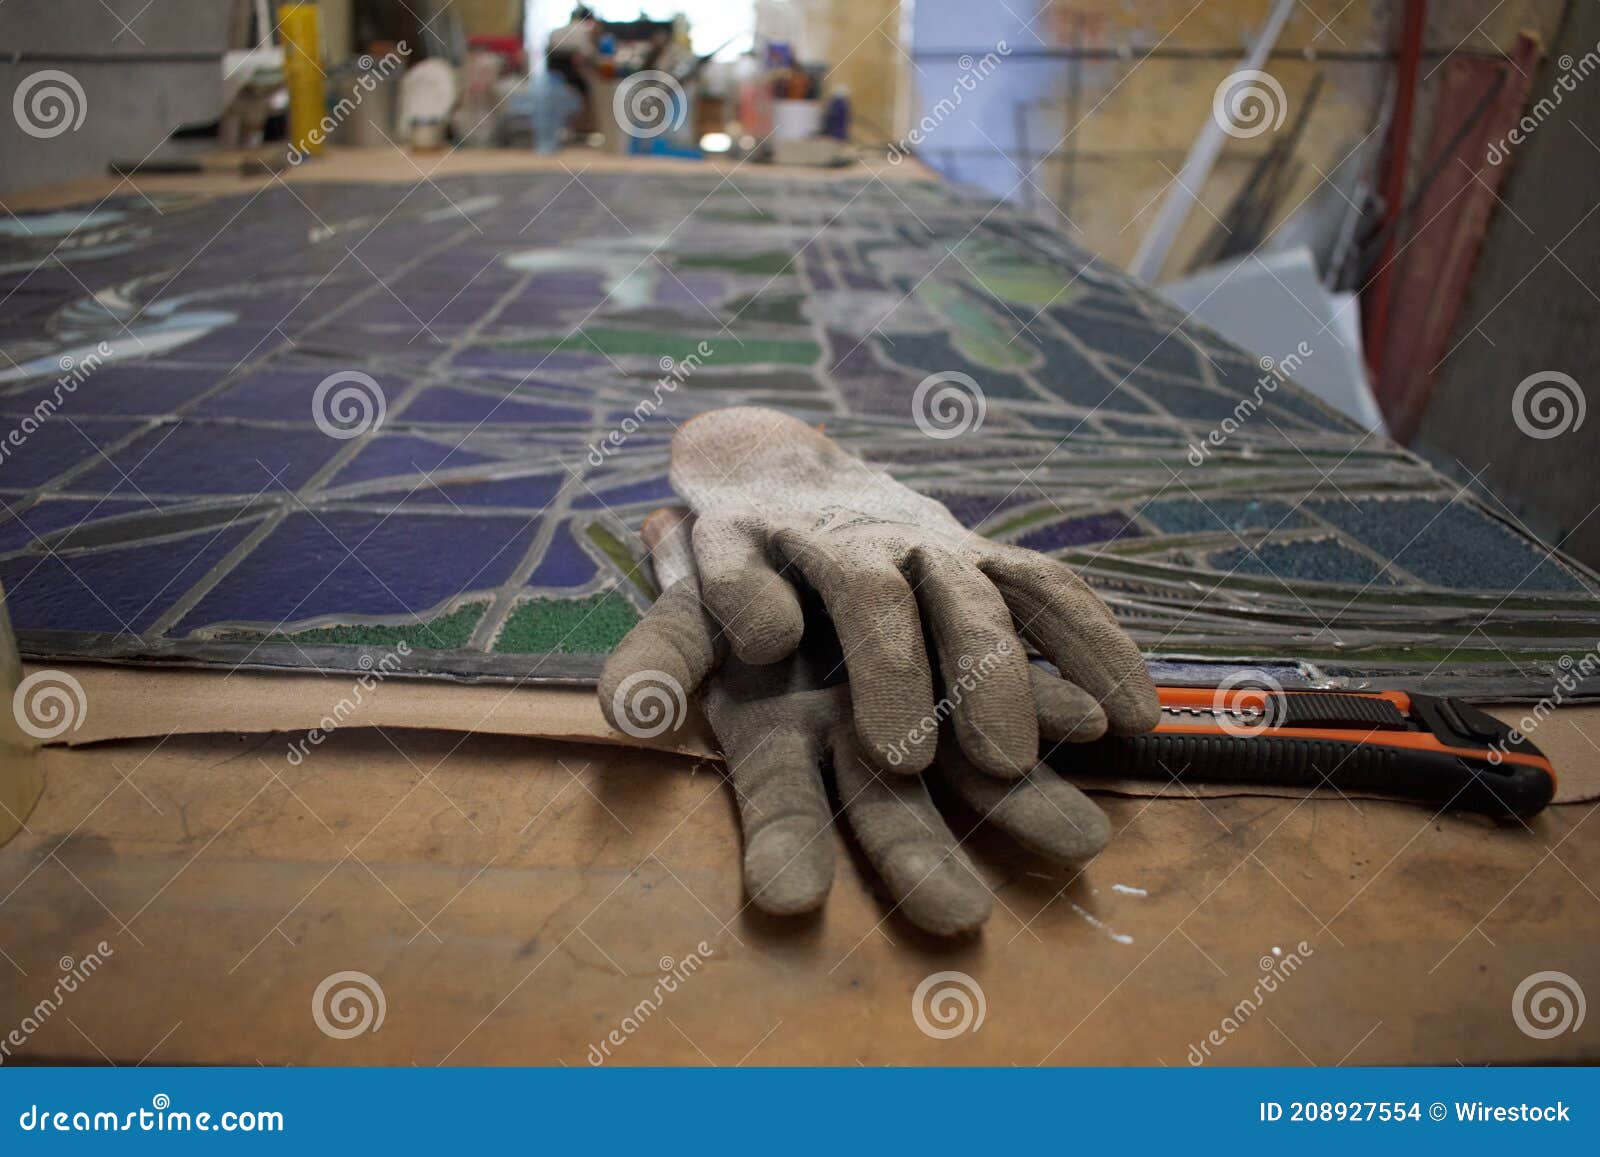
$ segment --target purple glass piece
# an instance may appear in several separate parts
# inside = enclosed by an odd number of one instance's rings
[[[119,501],[103,501],[96,499],[45,499],[24,510],[21,496],[4,495],[5,506],[0,506],[0,541],[0,552],[7,552],[29,546],[35,539],[55,531],[76,526],[85,519],[92,521],[109,518],[136,509],[147,510],[148,506],[141,501],[131,504]]]
[[[1030,487],[1025,491],[1021,490],[1005,495],[985,495],[929,491],[928,496],[936,499],[944,504],[964,527],[972,529],[1005,510],[1036,497],[1038,493]]]
[[[137,423],[125,421],[103,421],[91,419],[70,419],[58,413],[25,436],[19,427],[18,436],[23,438],[22,446],[15,445],[8,439],[0,444],[0,487],[22,490],[39,486],[71,467],[87,459],[98,458],[100,451],[137,427]]]
[[[565,304],[596,304],[606,296],[601,274],[592,272],[566,272],[539,275],[531,279],[523,294],[512,304],[512,309],[519,305],[542,309],[548,302],[555,301]]]
[[[687,307],[691,310],[714,309],[727,290],[726,279],[714,273],[691,270],[675,271],[673,276],[663,276],[659,278],[654,295],[656,302],[662,305]]]
[[[557,528],[540,562],[528,580],[529,587],[566,588],[582,586],[592,580],[598,569],[596,561],[580,548],[574,536],[570,522],[563,522]]]
[[[405,434],[381,434],[364,445],[353,459],[342,468],[334,478],[332,484],[337,486],[389,477],[403,477],[440,470],[497,462],[495,458],[476,453],[458,445],[456,438],[447,436],[437,441]]]
[[[175,426],[166,425],[147,432],[71,483],[72,490],[98,493],[251,494],[300,488],[345,444],[314,429],[304,431],[225,425],[187,421]]]
[[[261,357],[284,344],[289,339],[277,328],[258,325],[247,326],[235,324],[221,327],[178,348],[172,356],[179,356],[188,361],[209,360],[236,364],[247,359]]]
[[[542,510],[560,491],[565,480],[571,476],[564,475],[538,475],[485,481],[432,479],[415,488],[362,496],[362,501],[382,502],[391,501],[400,504],[452,505],[466,507],[509,507]]]
[[[502,393],[501,397],[444,386],[429,387],[406,408],[405,417],[407,421],[475,424],[482,423],[587,423],[591,412],[586,408],[550,404],[532,397],[519,397],[505,390],[510,383],[493,383]]]
[[[142,365],[134,367],[104,367],[86,374],[75,386],[48,379],[21,393],[0,397],[0,414],[17,415],[32,413],[36,404],[46,400],[75,415],[166,415],[213,387],[224,375],[225,369],[177,369]]]
[[[327,367],[297,368],[268,367],[250,372],[197,408],[196,413],[202,416],[220,416],[311,423],[314,419],[314,397],[316,389],[333,371]],[[393,399],[405,385],[405,381],[391,374],[374,375],[386,398]]]
[[[507,580],[538,525],[520,517],[476,517],[407,513],[387,515],[329,510],[314,517],[305,513],[292,514],[210,592],[182,622],[185,630],[226,621],[280,623],[327,614],[387,615],[424,612],[460,592],[492,588]]]
[[[1089,515],[1059,522],[1030,531],[1016,541],[1018,546],[1043,552],[1050,552],[1068,547],[1142,536],[1142,531],[1124,514],[1113,512]]]
[[[596,492],[585,491],[571,503],[577,509],[592,509],[638,502],[661,502],[675,500],[677,496],[668,479],[663,476],[632,483],[609,490],[600,490]]]
[[[464,350],[453,359],[453,365],[464,368],[507,369],[527,373],[540,371],[554,372],[566,369],[590,369],[606,365],[606,359],[599,355],[592,356],[568,353],[558,353],[535,350],[521,350],[490,346],[475,346]]]
[[[211,529],[176,540],[65,556],[20,556],[0,564],[0,575],[14,627],[19,630],[57,630],[122,632],[144,630],[248,533],[255,523],[235,523],[221,530]]]

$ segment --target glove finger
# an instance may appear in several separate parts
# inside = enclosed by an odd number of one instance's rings
[[[831,818],[819,771],[818,743],[799,729],[766,727],[752,717],[743,729],[716,729],[724,747],[738,806],[744,842],[743,877],[751,901],[761,910],[774,915],[794,915],[821,907],[831,887],[834,868],[834,849],[827,832]]]
[[[793,653],[804,632],[804,620],[794,588],[773,568],[761,527],[753,519],[700,517],[693,528],[693,546],[704,604],[725,631],[735,654],[745,662],[759,665],[775,662]]]
[[[931,671],[924,644],[918,604],[902,573],[886,562],[867,558],[844,564],[828,547],[797,532],[784,531],[776,539],[780,553],[802,573],[821,598],[837,632],[847,666],[856,729],[875,766],[902,773],[919,773],[931,763],[936,750],[928,728],[936,728]]]
[[[992,896],[960,849],[951,830],[934,805],[922,778],[882,773],[867,763],[857,735],[846,725],[834,731],[833,764],[844,816],[865,856],[877,872],[895,908],[919,928],[936,935],[947,936],[973,932],[986,921],[992,909]]]
[[[1077,575],[1056,561],[1019,549],[994,552],[980,567],[996,584],[1017,619],[1022,635],[1056,665],[1066,679],[1078,685],[1103,706],[1110,731],[1120,734],[1138,734],[1152,729],[1159,720],[1159,704],[1155,687],[1136,644],[1118,625],[1108,609]]]
[[[1083,689],[1031,663],[1029,667],[1040,736],[1047,742],[1084,743],[1100,738],[1107,730],[1107,719],[1101,706]]]
[[[693,581],[680,581],[662,594],[607,659],[600,676],[598,690],[602,712],[612,726],[636,738],[648,739],[679,730],[688,717],[687,701],[719,663],[719,654]]]
[[[955,733],[961,746],[981,769],[993,775],[1016,779],[1038,761],[1039,729],[1026,652],[1013,627],[1011,612],[992,583],[976,569],[948,553],[924,549],[915,552],[912,571],[919,602],[932,631]]]
[[[1060,864],[1080,864],[1096,856],[1106,845],[1111,835],[1108,818],[1086,795],[1044,765],[1034,767],[1022,779],[1009,781],[986,775],[969,761],[957,745],[948,741],[940,744],[938,767],[948,785],[981,816],[1031,851]]]

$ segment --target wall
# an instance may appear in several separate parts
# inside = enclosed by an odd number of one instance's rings
[[[1474,474],[1498,514],[1522,520],[1536,534],[1600,570],[1600,380],[1593,353],[1600,324],[1600,160],[1600,73],[1593,62],[1600,42],[1600,5],[1575,2],[1566,26],[1532,83],[1530,106],[1556,92],[1563,55],[1579,63],[1588,54],[1587,79],[1577,82],[1523,143],[1512,147],[1501,209],[1492,220],[1452,345],[1435,376],[1435,389],[1414,448],[1463,481]],[[1532,385],[1520,406],[1514,401],[1519,384],[1538,372],[1566,374],[1578,389],[1552,379]],[[1543,420],[1530,401],[1542,387],[1559,391],[1548,398]]]
[[[1079,0],[1075,3],[1013,4],[995,9],[958,0],[917,0],[911,49],[920,110],[930,107],[959,77],[959,55],[980,57],[1004,37],[1011,52],[957,116],[930,134],[922,155],[943,172],[1039,208],[1114,262],[1128,263],[1210,110],[1215,88],[1238,64],[1273,6],[1271,0]],[[1282,84],[1291,119],[1319,69],[1324,87],[1298,154],[1306,164],[1283,207],[1291,207],[1321,182],[1371,129],[1391,67],[1399,0],[1298,3],[1267,70]],[[1520,29],[1529,27],[1550,41],[1565,0],[1435,0],[1430,6],[1425,75],[1449,52],[1492,52],[1509,48]],[[1229,142],[1166,267],[1168,277],[1181,270],[1271,142],[1271,135]],[[1429,84],[1423,84],[1418,139],[1427,141]]]
[[[903,99],[904,77],[911,64],[900,48],[902,22],[910,6],[891,0],[757,0],[757,42],[765,37],[791,42],[803,61],[825,63],[830,67],[824,82],[828,90],[841,85],[849,91],[854,115],[854,136],[863,141],[887,140],[895,131],[897,101]]]
[[[222,87],[219,60],[230,39],[235,6],[227,0],[103,0],[7,0],[0,4],[0,100],[0,194],[104,173],[111,158],[141,159],[180,122],[213,118],[220,110]],[[32,75],[47,70],[64,71],[82,91],[69,97],[83,111],[81,127],[42,140],[23,131],[12,107],[15,93]]]

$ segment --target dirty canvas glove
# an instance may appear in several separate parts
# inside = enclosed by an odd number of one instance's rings
[[[763,407],[734,407],[702,414],[681,427],[671,443],[671,481],[698,516],[692,542],[705,605],[725,630],[735,655],[747,664],[768,664],[794,652],[805,625],[790,566],[819,595],[843,642],[856,723],[869,763],[912,773],[928,766],[933,745],[924,745],[908,759],[893,759],[906,737],[934,715],[933,679],[922,630],[928,626],[947,687],[976,667],[983,672],[950,707],[960,749],[984,772],[1014,778],[1035,765],[1039,738],[1026,653],[1017,630],[1102,710],[1112,732],[1133,734],[1152,729],[1158,718],[1157,696],[1139,651],[1098,597],[1068,567],[1040,553],[988,541],[967,531],[941,503],[910,490],[796,418]]]
[[[827,832],[832,816],[822,772],[830,766],[842,815],[896,907],[917,927],[940,936],[974,931],[989,915],[993,895],[979,878],[929,794],[927,778],[938,777],[976,813],[1027,849],[1061,865],[1078,865],[1100,852],[1109,837],[1109,822],[1093,802],[1047,767],[1034,767],[1021,779],[1001,780],[974,767],[947,733],[912,739],[938,751],[928,777],[887,774],[870,765],[856,729],[848,686],[826,684],[830,673],[841,670],[836,637],[820,607],[808,616],[808,633],[793,655],[774,664],[751,666],[725,653],[714,623],[701,608],[683,511],[656,511],[643,526],[664,594],[609,658],[600,680],[601,707],[614,726],[637,736],[644,727],[660,734],[663,706],[670,710],[675,690],[704,684],[705,711],[725,755],[743,829],[743,878],[752,903],[765,912],[784,916],[818,909],[831,889],[835,847]],[[1102,734],[1104,718],[1083,708],[1082,693],[1035,667],[1029,677],[1040,730],[1051,740],[1086,741]]]

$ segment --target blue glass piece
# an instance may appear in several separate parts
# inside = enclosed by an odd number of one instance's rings
[[[1165,532],[1176,534],[1209,533],[1223,531],[1267,531],[1275,528],[1290,529],[1312,525],[1311,521],[1288,503],[1270,499],[1251,499],[1210,497],[1203,499],[1165,499],[1151,502],[1138,509],[1139,515]]]
[[[1184,340],[1167,327],[1156,328],[1151,324],[1129,324],[1075,311],[1070,307],[1053,307],[1050,312],[1081,341],[1098,351],[1121,358],[1129,363],[1192,378],[1199,374],[1196,355]]]
[[[1547,553],[1464,501],[1448,503],[1424,499],[1388,500],[1366,498],[1357,506],[1339,499],[1308,502],[1306,507],[1424,581],[1447,588],[1534,591],[1580,591],[1585,588],[1576,578],[1546,557]]]
[[[1374,561],[1333,539],[1253,545],[1253,550],[1242,546],[1214,552],[1209,557],[1210,564],[1219,571],[1274,577],[1283,580],[1307,580],[1358,585],[1393,585],[1395,580]]]

